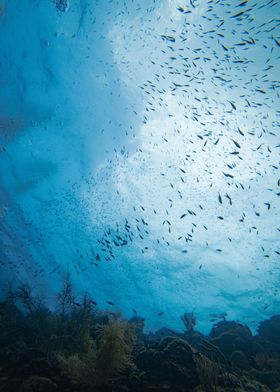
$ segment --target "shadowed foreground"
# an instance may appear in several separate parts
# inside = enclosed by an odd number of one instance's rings
[[[214,325],[208,337],[195,330],[196,320],[194,313],[185,313],[182,317],[186,332],[182,333],[166,328],[147,334],[143,332],[144,319],[137,315],[128,320],[123,319],[119,313],[99,310],[96,303],[86,293],[79,303],[73,293],[72,284],[68,275],[61,292],[57,296],[57,310],[51,311],[45,307],[41,299],[33,295],[29,286],[23,285],[14,291],[9,291],[5,299],[0,304],[0,391],[40,392],[63,391],[201,391],[280,391],[280,314],[260,323],[257,336],[253,336],[249,328],[234,321],[220,320]]]

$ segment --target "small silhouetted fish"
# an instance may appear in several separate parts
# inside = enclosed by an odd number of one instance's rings
[[[235,6],[237,7],[245,6],[247,4],[248,0],[246,0],[242,1],[239,5]]]
[[[230,174],[226,173],[223,172],[224,176],[231,178],[234,178],[234,176]]]
[[[238,143],[234,140],[232,139],[233,142],[237,148],[241,148],[242,147],[238,144],[240,143]]]
[[[236,110],[236,106],[235,105],[232,101],[228,101],[234,110]]]
[[[217,319],[215,320],[220,319],[226,319],[224,318],[228,315],[227,314],[226,312],[223,312],[218,314],[216,313],[214,314],[212,313],[208,315],[213,319]]]
[[[180,6],[176,8],[178,9],[177,10],[182,13],[187,14],[192,12],[190,10],[186,10],[184,9]]]
[[[108,303],[110,305],[114,306],[115,304],[114,303],[110,301],[106,301],[106,303]]]
[[[229,49],[229,48],[222,44],[221,43],[222,48],[226,51],[230,50]]]
[[[277,40],[277,39],[273,37],[274,40],[278,47],[279,46],[280,48],[280,40]]]
[[[244,10],[246,11],[241,11],[238,13],[230,17],[232,18],[236,18],[242,15],[249,10]]]
[[[175,42],[175,38],[172,36],[165,35],[161,35],[161,38],[168,41],[173,42]]]

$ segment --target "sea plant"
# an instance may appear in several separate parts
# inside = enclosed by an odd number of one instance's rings
[[[75,298],[73,292],[73,285],[71,281],[70,275],[69,271],[66,275],[61,292],[57,294],[57,298],[58,302],[59,312],[63,320],[65,318],[66,314],[68,314],[72,308],[75,301]]]
[[[218,384],[219,366],[216,362],[209,360],[208,358],[201,354],[197,355],[196,354],[195,360],[200,382],[204,392],[216,392]]]
[[[136,336],[133,325],[123,321],[111,318],[108,324],[100,326],[99,330],[98,345],[98,350],[96,366],[96,376],[98,381],[107,380],[117,374],[127,366],[131,364],[131,358],[130,356],[134,342],[135,342]]]
[[[68,377],[73,384],[79,384],[87,386],[91,386],[100,385],[107,382],[118,374],[124,369],[132,363],[130,356],[135,339],[135,334],[133,326],[129,323],[111,318],[108,324],[100,325],[97,332],[98,336],[96,343],[89,334],[84,334],[84,351],[67,356],[61,353],[57,355],[58,364],[63,374]]]
[[[42,300],[37,296],[33,295],[31,286],[27,283],[25,283],[20,285],[17,289],[14,294],[14,298],[15,300],[20,302],[20,303],[25,309],[30,314],[42,309],[44,307],[43,304]]]
[[[78,384],[88,386],[94,386],[96,382],[95,365],[96,367],[96,347],[95,343],[92,339],[88,339],[88,344],[86,352],[79,353],[75,353],[69,356],[68,357],[61,353],[57,354],[57,361],[63,375],[64,375],[74,384]]]
[[[194,328],[196,324],[196,318],[193,311],[189,313],[184,313],[181,317],[181,319],[183,322],[187,332],[193,332]]]

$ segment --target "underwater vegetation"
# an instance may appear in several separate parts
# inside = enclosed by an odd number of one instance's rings
[[[280,391],[280,217],[280,132],[280,70],[280,0],[11,0],[0,0],[0,392],[129,392],[160,391],[181,392]]]
[[[61,290],[56,297],[56,307],[53,311],[47,308],[41,298],[33,294],[31,287],[25,283],[15,290],[9,289],[0,305],[0,392],[103,391],[191,391],[197,392],[232,391],[280,391],[280,315],[274,316],[267,320],[260,322],[257,335],[254,336],[247,326],[234,321],[221,320],[214,325],[208,336],[195,330],[196,320],[194,312],[187,312],[181,317],[185,330],[181,332],[167,328],[163,328],[155,332],[143,333],[144,319],[137,315],[126,321],[120,313],[100,310],[86,292],[80,301],[75,297],[71,280],[68,273]]]

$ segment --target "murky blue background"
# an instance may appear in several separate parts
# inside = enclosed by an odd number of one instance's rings
[[[186,311],[196,311],[199,329],[208,330],[211,326],[209,314],[226,312],[228,318],[246,322],[253,328],[259,320],[279,312],[280,245],[279,194],[279,104],[280,6],[277,1],[195,1],[183,3],[169,0],[158,1],[28,0],[0,0],[0,165],[1,283],[3,294],[7,283],[29,282],[51,307],[66,273],[70,272],[78,295],[88,290],[101,308],[113,308],[105,301],[110,301],[127,316],[131,316],[134,309],[145,318],[147,330],[167,326],[181,328],[180,316]]]

